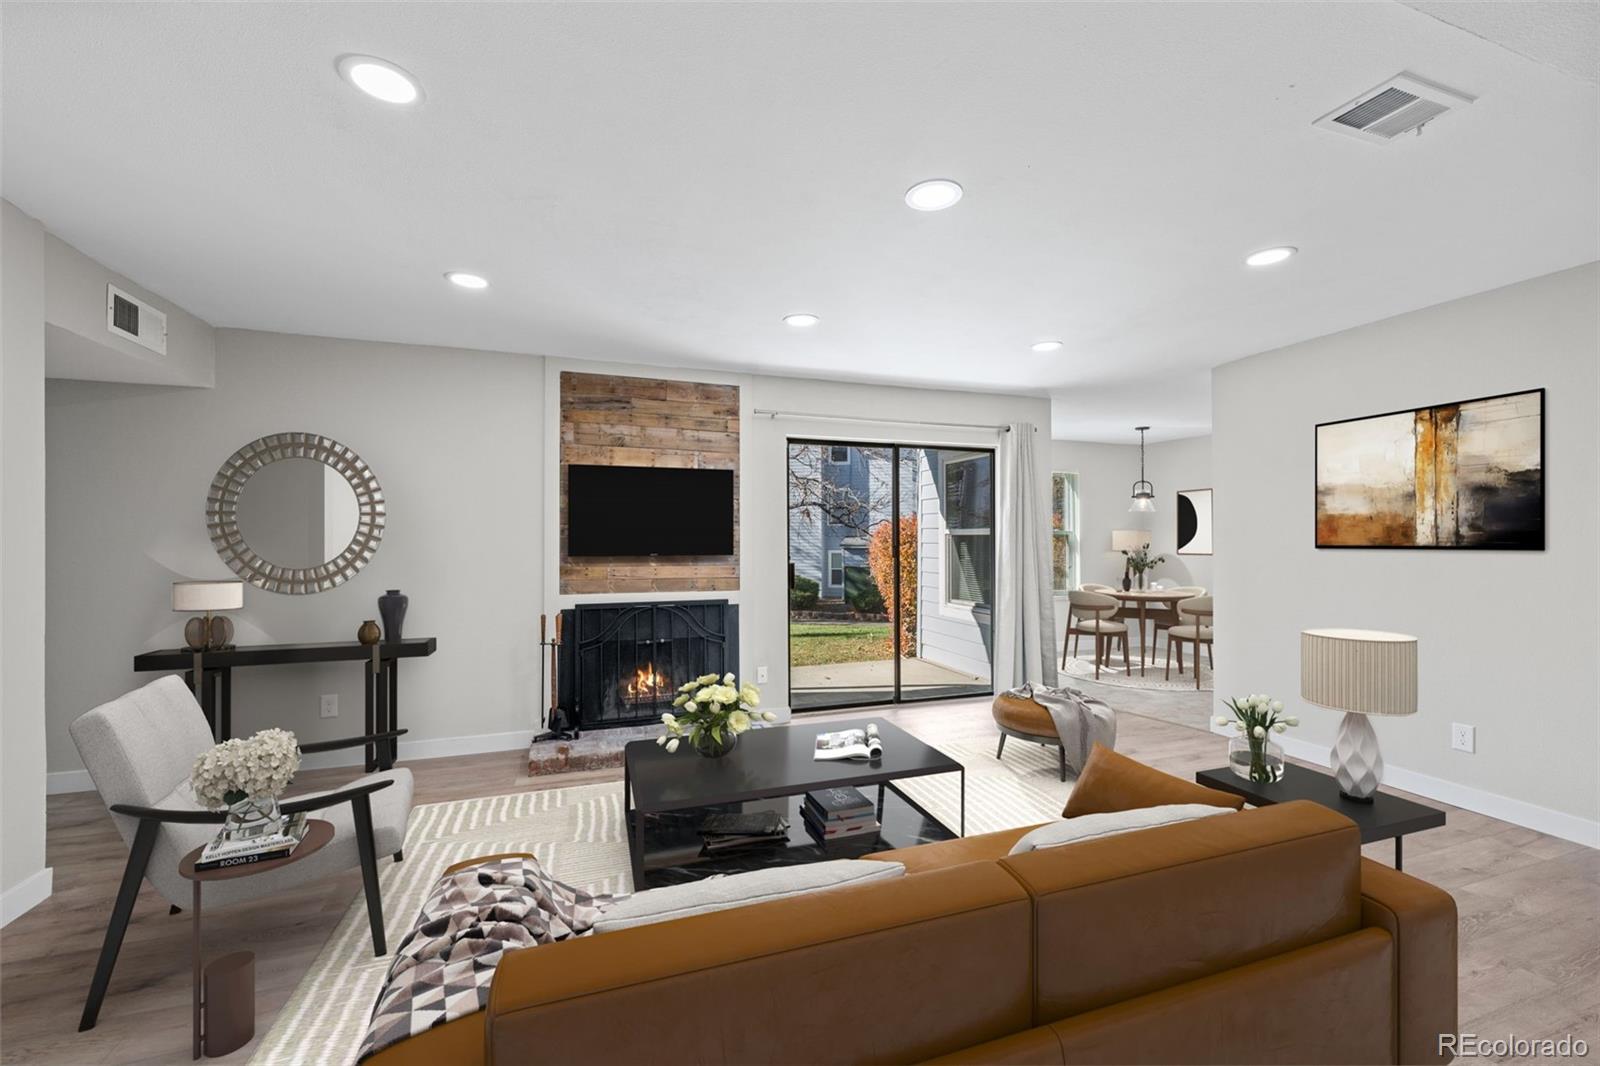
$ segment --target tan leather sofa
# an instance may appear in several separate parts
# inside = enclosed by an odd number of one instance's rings
[[[517,952],[502,960],[487,1010],[416,1036],[367,1060],[379,1066],[449,1063],[763,1063],[1442,1063],[1437,1035],[1456,1031],[1456,911],[1451,897],[1433,886],[1361,858],[1356,826],[1331,810],[1302,801],[1007,857],[1022,828],[880,854],[907,866],[904,878],[703,915]]]

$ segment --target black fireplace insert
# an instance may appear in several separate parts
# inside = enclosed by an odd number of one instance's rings
[[[581,730],[636,725],[656,721],[670,707],[680,685],[706,674],[721,674],[738,669],[738,607],[725,600],[690,600],[686,601],[581,604],[562,613],[562,636],[558,656],[558,703],[567,726]]]

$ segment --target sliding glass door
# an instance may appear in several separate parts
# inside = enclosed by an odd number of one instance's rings
[[[792,439],[787,448],[790,671],[790,707],[799,711],[992,693],[992,605],[995,578],[993,451]]]

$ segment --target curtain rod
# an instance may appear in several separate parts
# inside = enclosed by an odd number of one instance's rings
[[[868,424],[876,423],[928,427],[986,430],[998,432],[1010,432],[1010,427],[1006,425],[886,418],[864,418],[839,415],[798,412],[756,408],[752,412],[759,416],[765,416],[776,419],[781,417],[810,420]]]

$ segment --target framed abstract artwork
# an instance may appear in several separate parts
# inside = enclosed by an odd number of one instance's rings
[[[1177,525],[1176,552],[1180,555],[1213,555],[1212,528],[1212,505],[1213,489],[1181,490],[1177,492],[1176,517]]]
[[[1383,548],[1544,550],[1544,388],[1316,425],[1315,432],[1315,541],[1317,548]]]

